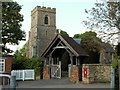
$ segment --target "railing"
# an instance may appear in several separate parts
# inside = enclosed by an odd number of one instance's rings
[[[27,80],[34,80],[34,75],[35,77],[34,70],[33,69],[27,70],[29,69],[25,70],[13,70],[11,71],[11,75],[16,76],[16,80],[24,80],[22,81]]]

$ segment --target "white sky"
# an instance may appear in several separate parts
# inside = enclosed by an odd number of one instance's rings
[[[28,31],[30,30],[31,24],[31,10],[37,6],[38,4],[38,6],[42,6],[56,8],[56,25],[57,29],[60,29],[65,31],[72,37],[75,35],[73,34],[83,33],[87,30],[86,29],[82,23],[83,20],[86,20],[87,15],[84,11],[86,10],[84,9],[91,9],[94,5],[95,2],[100,0],[68,0],[70,1],[66,0],[58,0],[60,1],[56,0],[13,0],[16,1],[21,5],[23,5],[22,8],[21,12],[24,16],[24,22],[22,24],[22,29],[25,30],[27,37],[26,35],[26,40],[28,40]],[[20,48],[24,45],[26,41],[22,41],[18,46],[7,46],[9,47],[13,50],[19,49]]]

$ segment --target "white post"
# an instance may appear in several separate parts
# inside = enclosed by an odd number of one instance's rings
[[[33,72],[33,81],[35,78],[34,69]]]
[[[68,75],[70,79],[71,71],[71,64],[69,64],[68,67],[68,72],[69,70]]]
[[[22,70],[23,76],[23,82],[25,78],[24,71],[24,70]]]

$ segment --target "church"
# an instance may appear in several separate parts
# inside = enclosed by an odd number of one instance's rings
[[[84,64],[85,58],[89,57],[89,55],[84,50],[81,46],[79,40],[75,40],[75,39],[70,37],[61,35],[62,34],[57,33],[56,26],[56,8],[36,6],[31,12],[31,28],[29,32],[28,47],[26,56],[29,58],[36,57],[40,57],[44,58],[43,77],[43,79],[47,79],[56,78],[61,79],[64,75],[65,72],[68,78],[69,76],[69,80],[73,82],[85,81],[86,82],[90,81],[94,82],[94,80],[101,81],[101,79],[99,80],[99,78],[98,79],[94,79],[95,77],[94,75],[102,75],[98,77],[106,76],[106,73],[109,75],[110,75],[110,70],[106,69],[107,68],[111,69],[110,68],[110,65],[103,66],[100,64],[88,65]],[[108,77],[104,77],[102,80],[103,81],[110,81],[110,76]],[[103,74],[102,72],[98,72],[101,70],[106,70],[103,72],[106,72],[103,76]],[[91,79],[88,77],[92,75],[92,80],[88,80]],[[62,59],[62,58],[65,54],[66,56],[66,58]],[[92,67],[97,70],[94,71],[93,70],[93,69],[90,67]],[[93,75],[93,72],[96,73],[98,73]],[[97,69],[96,68],[96,67],[100,67]],[[92,70],[92,73],[91,72]]]

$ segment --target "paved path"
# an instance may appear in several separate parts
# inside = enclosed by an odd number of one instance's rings
[[[57,79],[43,80],[28,81],[18,81],[18,85],[17,88],[110,88],[110,83],[101,83],[87,84],[82,84],[81,82],[79,83],[75,83],[75,84],[70,82],[68,79],[69,78],[65,78],[63,79]]]

